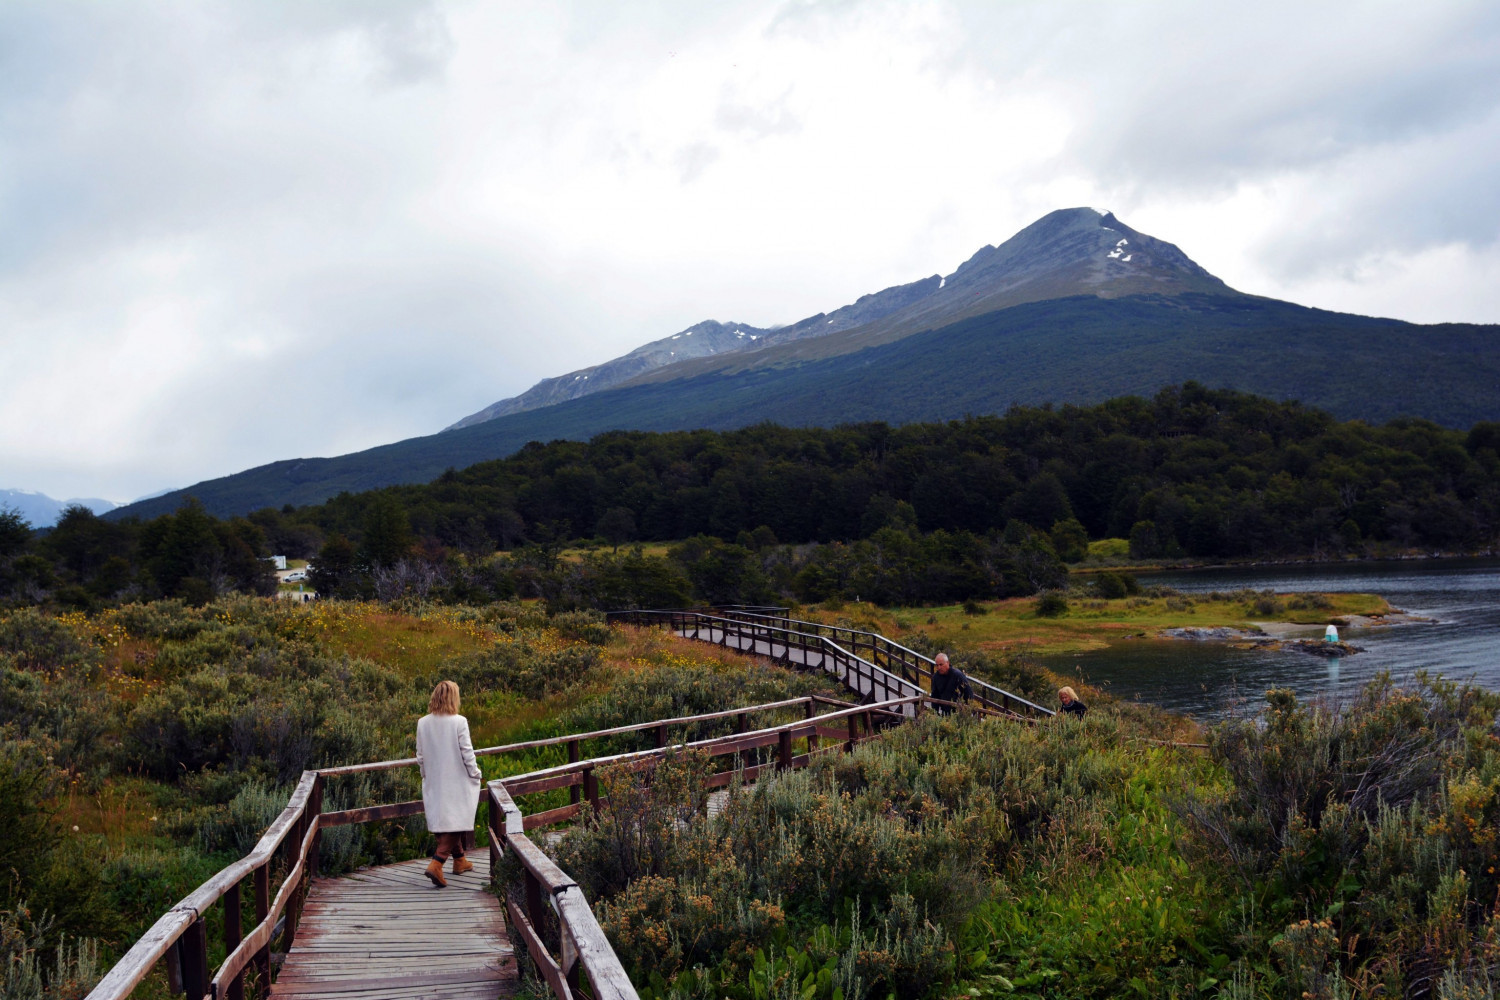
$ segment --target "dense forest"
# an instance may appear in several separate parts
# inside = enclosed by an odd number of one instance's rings
[[[573,606],[860,595],[891,604],[1032,593],[1058,584],[1092,539],[1127,538],[1132,559],[1326,557],[1492,549],[1500,532],[1500,424],[1484,423],[1462,433],[1412,419],[1370,427],[1298,405],[1190,384],[1147,398],[1127,397],[1090,407],[1014,408],[1004,416],[895,427],[877,423],[797,430],[768,424],[730,432],[609,432],[586,442],[532,443],[510,458],[447,472],[432,483],[340,495],[318,506],[269,508],[223,522],[192,505],[149,521],[108,522],[75,507],[52,530],[34,535],[15,515],[0,516],[0,592],[17,602],[87,607],[125,599],[177,596],[200,603],[226,591],[270,592],[275,586],[259,558],[274,553],[315,560],[315,584],[322,593],[388,597],[411,591],[465,601],[536,595]],[[676,541],[666,557],[617,550],[631,542]],[[579,558],[562,555],[582,538],[615,548]]]

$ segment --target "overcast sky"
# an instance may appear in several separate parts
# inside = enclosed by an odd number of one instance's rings
[[[436,430],[539,379],[604,360],[705,318],[773,325],[837,307],[868,291],[942,272],[1055,208],[1092,205],[1179,247],[1237,289],[1329,308],[1422,321],[1500,321],[1500,5],[1492,3],[929,2],[650,3],[138,2],[111,4],[14,1],[0,8],[0,487],[124,500],[288,457],[338,454]]]

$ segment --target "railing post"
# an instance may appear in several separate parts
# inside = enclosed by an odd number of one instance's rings
[[[288,878],[300,859],[300,847],[306,832],[306,807],[304,803],[303,811],[289,831],[286,841],[286,862]],[[287,951],[295,937],[298,915],[297,899],[299,888],[293,886],[284,911],[283,951]]]
[[[783,728],[778,735],[778,756],[777,771],[786,771],[792,767],[792,734],[790,729]]]
[[[655,736],[656,748],[660,749],[665,748],[667,741],[667,728],[665,724],[659,724],[655,730]]]
[[[747,733],[747,715],[744,711],[736,714],[736,733],[741,734]]]
[[[580,759],[580,748],[578,740],[570,740],[567,745],[568,764],[577,764]],[[571,804],[579,804],[581,800],[582,790],[579,784],[569,786],[570,800]]]
[[[224,910],[224,939],[226,956],[232,953],[242,940],[241,890],[239,882],[235,882],[227,888],[222,899]],[[228,983],[226,990],[226,1000],[243,1000],[243,970]]]
[[[592,767],[584,770],[584,794],[592,809],[597,813],[599,806],[599,795],[597,778]]]
[[[269,860],[256,868],[253,874],[256,922],[258,926],[267,919],[271,900]],[[253,961],[258,971],[257,980],[257,991],[261,998],[269,994],[271,974],[270,940],[257,951]]]
[[[309,823],[316,822],[323,812],[324,777],[320,774],[315,777],[308,804]],[[321,825],[314,834],[309,850],[307,871],[309,880],[317,877],[319,873],[320,851],[322,832]]]
[[[186,1000],[201,1000],[207,994],[209,986],[208,953],[205,921],[200,915],[188,927],[179,941]]]
[[[540,880],[528,869],[524,869],[524,892],[528,918],[537,934],[541,935],[544,925],[543,920],[544,916]]]
[[[809,755],[818,749],[819,741],[819,737],[815,730],[807,736],[807,740]],[[810,697],[806,703],[806,718],[811,719],[816,715],[816,705]]]
[[[485,790],[485,795],[487,802],[487,814],[486,823],[488,831],[494,835],[488,838],[488,849],[492,882],[498,878],[499,867],[501,858],[496,842],[500,837],[500,832],[503,828],[501,822],[502,813],[492,789],[486,783]]]
[[[867,709],[863,714],[864,718],[865,730],[867,737],[874,737],[873,713]]]
[[[847,740],[845,744],[845,753],[853,753],[857,740],[857,715],[851,714],[846,717],[847,725]]]
[[[164,956],[165,960],[168,989],[169,994],[180,994],[184,992],[182,973],[181,950],[181,939],[169,946]]]

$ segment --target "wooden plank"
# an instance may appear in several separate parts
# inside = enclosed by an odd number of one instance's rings
[[[637,1000],[637,995],[630,981],[593,914],[581,890],[575,885],[555,895],[554,905],[563,925],[571,935],[580,962],[591,983],[594,1000]]]
[[[447,889],[437,890],[425,877],[425,859],[361,871],[340,879],[317,879],[312,882],[298,935],[273,986],[272,996],[305,1000],[416,1000],[427,997],[460,1000],[509,994],[517,978],[499,901],[488,892],[489,858],[475,856],[473,872],[450,877]]]
[[[524,816],[524,829],[528,831],[535,828],[567,821],[577,816],[581,811],[581,804],[572,804]]]
[[[321,822],[326,827],[356,824],[402,817],[422,813],[424,809],[423,801],[419,799],[399,803],[366,807],[322,814]]]

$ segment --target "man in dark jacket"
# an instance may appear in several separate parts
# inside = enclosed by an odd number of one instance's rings
[[[973,696],[972,688],[966,675],[959,669],[950,665],[947,654],[941,652],[936,656],[931,686],[931,696],[935,699],[952,702],[965,701]],[[946,715],[954,710],[953,705],[933,705],[937,713]]]

